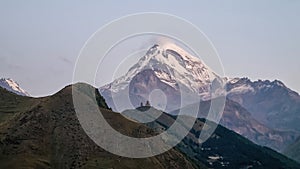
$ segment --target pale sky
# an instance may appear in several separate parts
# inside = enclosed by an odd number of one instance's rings
[[[162,12],[178,16],[191,22],[204,32],[216,47],[224,67],[225,75],[229,77],[248,77],[253,80],[259,79],[280,80],[293,90],[300,92],[300,68],[299,64],[300,58],[300,0],[289,0],[223,1],[181,1],[181,3],[173,1],[110,1],[84,1],[70,0],[66,1],[60,0],[47,1],[31,0],[24,1],[6,0],[0,0],[0,77],[9,77],[15,80],[33,96],[45,96],[56,92],[71,82],[75,62],[80,50],[88,38],[99,28],[113,20],[123,16],[140,12]]]

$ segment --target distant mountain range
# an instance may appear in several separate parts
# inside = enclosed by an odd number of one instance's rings
[[[7,90],[17,94],[19,95],[26,96],[30,96],[28,92],[27,92],[19,86],[19,84],[13,80],[9,78],[1,78],[0,81],[0,87],[1,87]]]
[[[76,84],[65,88],[59,92],[51,96],[40,98],[34,98],[19,96],[0,87],[0,168],[54,168],[58,169],[69,168],[84,168],[88,169],[99,168],[114,168],[118,169],[129,168],[185,168],[189,169],[198,168],[273,168],[282,168],[293,169],[300,168],[299,164],[272,150],[255,144],[239,135],[219,125],[215,132],[208,141],[201,145],[196,140],[203,129],[204,119],[198,119],[195,123],[193,128],[188,136],[176,147],[163,154],[154,157],[141,159],[133,159],[116,156],[104,150],[96,145],[84,132],[80,125],[75,112],[72,99],[72,91],[78,92],[81,95],[89,102],[94,103],[94,100],[90,97],[90,92],[96,92],[99,108],[110,125],[123,134],[134,137],[148,137],[156,135],[168,128],[174,121],[176,117],[162,112],[161,116],[153,122],[145,124],[136,123],[132,120],[129,120],[118,113],[113,112],[109,110],[103,98],[98,93],[96,89],[86,84]],[[153,112],[158,110],[151,108]],[[136,110],[127,110],[130,112]]]
[[[220,95],[225,91],[227,94],[227,100],[223,117],[221,120],[221,124],[230,129],[241,134],[256,143],[261,145],[266,146],[281,152],[297,139],[300,134],[300,97],[298,93],[293,91],[277,80],[272,81],[266,80],[259,80],[254,82],[247,78],[232,78],[222,77],[218,75],[200,60],[174,44],[154,44],[137,63],[129,69],[125,75],[115,80],[111,83],[99,88],[100,93],[106,100],[109,106],[114,110],[122,111],[134,107],[138,107],[140,103],[149,100],[153,90],[157,89],[163,92],[168,102],[165,107],[160,105],[163,100],[159,95],[152,100],[159,100],[151,105],[157,108],[162,109],[171,114],[178,109],[196,103],[200,100],[204,102],[208,101]],[[224,90],[224,91],[213,91],[215,85],[224,86]],[[181,96],[182,92],[189,96],[182,101]],[[203,115],[199,114],[200,117],[205,118]]]

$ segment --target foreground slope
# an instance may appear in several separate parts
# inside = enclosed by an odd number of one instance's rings
[[[4,90],[0,91],[1,102],[0,107],[1,112],[0,135],[0,168],[53,168],[57,169],[64,168],[150,168],[198,168],[202,163],[195,164],[186,158],[182,153],[177,150],[173,149],[161,155],[154,157],[142,159],[131,159],[117,156],[105,151],[96,145],[84,132],[79,123],[74,110],[72,100],[72,88],[69,86],[53,96],[36,99],[21,97]],[[130,121],[126,119],[119,114],[106,109],[106,104],[99,94],[97,100],[101,107],[102,112],[110,124],[121,132],[130,136],[141,137],[151,136],[154,132],[144,126]]]

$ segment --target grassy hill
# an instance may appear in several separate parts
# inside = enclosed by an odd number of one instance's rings
[[[105,151],[94,143],[85,133],[81,127],[74,111],[72,99],[72,87],[68,86],[56,94],[52,96],[36,99],[16,95],[1,89],[0,94],[0,108],[1,112],[0,135],[0,168],[53,168],[57,169],[70,168],[84,168],[88,169],[99,168],[146,168],[200,168],[201,164],[194,163],[178,150],[174,149],[158,156],[142,159],[132,159],[117,156]],[[100,95],[98,95],[97,100],[101,107],[101,111],[111,125],[127,135],[137,137],[143,137],[153,134],[153,131],[145,126],[138,124],[126,119],[118,113],[108,110]],[[142,132],[136,132],[138,128]]]

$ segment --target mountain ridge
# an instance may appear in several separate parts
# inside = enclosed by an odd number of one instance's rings
[[[276,128],[282,130],[294,130],[300,133],[300,126],[298,122],[300,119],[300,97],[298,93],[290,89],[284,85],[281,81],[277,80],[272,81],[266,80],[251,81],[250,79],[246,78],[238,78],[240,79],[235,79],[234,83],[227,83],[227,88],[228,92],[227,97],[243,106],[245,108],[255,117],[261,122],[272,128]],[[244,88],[237,93],[231,91],[238,88]]]

